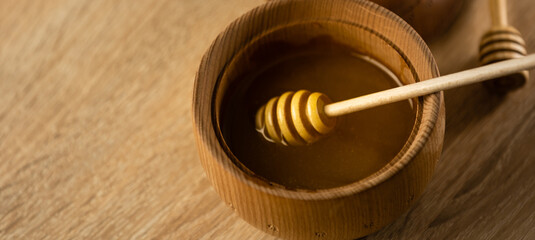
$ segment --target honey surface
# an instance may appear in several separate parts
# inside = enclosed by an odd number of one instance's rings
[[[345,49],[330,46],[325,48],[304,49],[285,56],[256,69],[250,69],[238,80],[239,84],[232,84],[225,96],[221,110],[220,127],[225,141],[236,158],[246,167],[257,175],[267,180],[290,188],[311,189],[320,189],[341,186],[360,180],[379,170],[395,157],[405,144],[414,125],[415,113],[409,101],[395,103],[339,117],[335,130],[317,142],[306,146],[284,146],[267,141],[255,130],[254,117],[258,108],[274,96],[279,96],[286,91],[296,91],[302,89],[324,93],[334,101],[338,101],[395,87],[399,85],[390,75],[361,56]]]

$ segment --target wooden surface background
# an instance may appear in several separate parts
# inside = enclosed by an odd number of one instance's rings
[[[3,0],[0,4],[0,239],[139,239],[154,238],[191,239],[274,239],[239,219],[219,198],[208,182],[199,163],[194,141],[191,120],[191,101],[194,76],[202,55],[219,32],[234,19],[259,4],[262,0],[197,1],[193,0],[158,1],[56,0],[43,1]],[[413,208],[395,222],[366,239],[535,239],[535,108],[535,85],[532,80],[524,88],[505,97],[490,94],[479,84],[446,91],[447,125],[444,152],[432,182]],[[477,50],[479,38],[490,24],[486,0],[468,1],[462,15],[446,35],[430,45],[443,74],[477,66]],[[535,52],[535,3],[530,0],[509,1],[510,22],[524,34],[528,52]]]

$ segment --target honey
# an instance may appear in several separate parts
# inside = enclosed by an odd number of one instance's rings
[[[220,128],[225,142],[236,159],[257,176],[290,189],[303,189],[312,190],[338,187],[358,181],[371,175],[381,169],[397,155],[405,144],[414,126],[416,112],[409,100],[386,105],[339,117],[335,130],[316,143],[305,146],[285,146],[267,141],[262,135],[255,130],[254,118],[256,111],[272,97],[281,95],[283,92],[303,89],[324,93],[335,102],[399,86],[399,82],[396,77],[378,63],[345,47],[332,43],[322,43],[296,47],[275,47],[269,50],[270,54],[262,54],[263,63],[245,71],[228,89],[224,96],[220,114]]]

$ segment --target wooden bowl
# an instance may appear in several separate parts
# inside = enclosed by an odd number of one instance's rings
[[[225,203],[250,224],[270,234],[287,239],[353,239],[375,232],[404,213],[421,194],[431,177],[442,150],[445,117],[442,92],[413,99],[416,109],[416,119],[410,137],[396,157],[380,170],[362,180],[340,187],[316,190],[294,190],[272,183],[257,176],[235,158],[222,136],[219,124],[221,102],[230,85],[243,70],[258,63],[255,59],[269,44],[284,42],[296,45],[323,38],[330,38],[382,63],[398,76],[403,85],[439,76],[438,68],[428,48],[415,31],[398,16],[380,6],[365,0],[341,0],[329,1],[315,0],[291,1],[272,1],[249,12],[232,23],[224,32],[219,35],[203,58],[195,81],[193,101],[193,122],[201,163],[210,181]]]

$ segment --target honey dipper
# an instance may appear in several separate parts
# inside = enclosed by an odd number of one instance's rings
[[[336,121],[335,117],[382,105],[412,98],[478,82],[510,75],[526,69],[535,68],[535,53],[524,57],[502,61],[479,67],[419,82],[333,103],[326,95],[316,92],[312,93],[306,90],[300,90],[296,92],[289,91],[284,93],[279,97],[273,97],[257,111],[255,118],[256,129],[263,134],[269,140],[286,145],[304,145],[315,142],[334,128]]]
[[[526,55],[525,43],[519,31],[513,27],[509,25],[507,19],[506,0],[489,0],[492,27],[485,33],[481,39],[479,50],[479,60],[481,65],[486,65],[492,63],[509,59],[519,58]],[[506,92],[523,86],[529,77],[528,71],[523,71],[500,77],[484,83],[488,88],[500,92]]]

